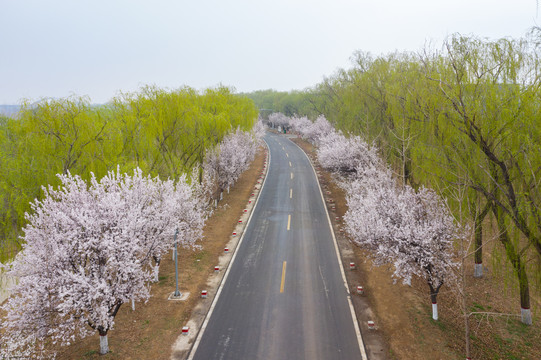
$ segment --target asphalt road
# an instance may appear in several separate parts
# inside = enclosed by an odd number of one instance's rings
[[[230,359],[278,359],[361,359],[361,351],[347,298],[347,293],[341,273],[325,209],[315,175],[307,158],[297,146],[282,136],[268,134],[264,137],[270,148],[270,165],[266,181],[236,257],[224,286],[195,352],[192,356],[197,360]]]

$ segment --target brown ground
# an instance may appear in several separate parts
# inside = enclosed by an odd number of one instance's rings
[[[392,270],[388,267],[372,267],[367,251],[353,244],[341,234],[338,239],[344,265],[347,269],[350,260],[359,265],[357,271],[345,270],[364,338],[372,336],[365,326],[366,305],[373,311],[373,319],[384,339],[384,351],[376,358],[403,359],[465,359],[464,322],[460,308],[457,304],[456,292],[449,288],[442,288],[438,297],[440,321],[432,321],[428,286],[421,279],[414,279],[411,287],[400,283],[394,284],[391,278]],[[534,326],[523,326],[515,316],[488,316],[474,315],[470,317],[472,359],[541,359],[540,291],[531,285],[530,291],[534,318]],[[503,259],[498,262],[498,242],[492,242],[485,247],[485,264],[488,268],[483,279],[473,279],[473,259],[466,265],[468,311],[475,312],[481,311],[508,314],[520,314],[518,290],[512,271]],[[320,170],[323,188],[332,192],[325,197],[334,199],[336,210],[330,213],[336,230],[340,228],[340,222],[335,221],[335,216],[342,217],[347,209],[343,192],[332,180],[331,174]],[[294,139],[312,158],[316,159],[313,147],[305,141]],[[357,295],[354,290],[357,284],[364,286],[365,296]],[[349,249],[353,249],[354,256],[349,254]],[[491,269],[500,269],[497,273]],[[364,303],[361,298],[368,299]]]
[[[73,345],[59,350],[58,359],[170,359],[172,345],[180,334],[182,328],[189,319],[203,289],[227,243],[248,200],[263,166],[264,154],[260,151],[250,169],[245,172],[228,194],[224,191],[224,199],[208,221],[204,230],[204,238],[201,244],[205,249],[198,251],[179,251],[179,288],[182,293],[187,292],[192,293],[187,301],[168,301],[167,297],[175,288],[175,270],[171,255],[165,256],[160,267],[160,282],[152,286],[152,296],[146,304],[136,303],[136,311],[133,313],[129,304],[123,305],[115,320],[115,329],[109,332],[109,345],[111,352],[104,356],[99,356],[99,339],[97,335],[78,341]]]

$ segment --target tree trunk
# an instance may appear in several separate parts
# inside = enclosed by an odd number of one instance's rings
[[[531,325],[533,324],[531,311],[530,306],[529,285],[528,278],[526,272],[525,265],[521,260],[520,265],[518,272],[520,293],[521,311],[521,322],[527,325]]]
[[[474,247],[475,245],[474,259],[475,263],[474,268],[474,278],[481,278],[483,275],[482,252],[483,239],[482,238],[482,224],[478,215],[475,220],[475,229],[474,227],[475,238]]]
[[[438,319],[438,309],[436,301],[435,303],[433,299],[432,306],[432,316],[433,320],[437,321]]]
[[[526,309],[521,307],[521,322],[527,325],[532,325],[533,323],[532,318],[531,309]]]
[[[107,333],[107,331],[99,330],[100,340],[100,349],[99,353],[100,355],[104,355],[108,353],[109,351]]]
[[[154,266],[154,282],[158,282],[159,280],[159,263]]]
[[[161,257],[153,256],[154,260],[155,260],[155,264],[153,273],[154,277],[153,282],[158,282],[159,280],[159,268],[161,260]]]
[[[517,276],[519,283],[520,296],[521,314],[521,322],[527,325],[532,325],[532,320],[530,306],[529,282],[524,262],[514,245],[510,240],[505,221],[503,212],[498,206],[494,212],[498,224],[499,232],[499,239],[505,249],[507,256],[513,267]]]
[[[466,276],[465,263],[465,259],[463,256],[462,261],[462,270],[461,268],[462,276],[462,289],[461,293],[462,309],[464,318],[465,340],[465,344],[466,360],[471,359],[470,340],[470,334],[469,317],[467,304],[466,297]]]
[[[482,263],[483,257],[483,239],[482,224],[490,209],[490,204],[488,201],[483,210],[479,213],[476,212],[474,222],[474,231],[475,235],[474,250],[474,259],[475,263],[474,272],[474,278],[481,278],[483,275],[483,267]]]
[[[443,282],[439,284],[435,289],[430,282],[428,283],[430,290],[430,296],[432,303],[432,316],[433,320],[437,321],[438,319],[437,295],[438,295],[440,289],[443,284]]]
[[[477,263],[477,261],[474,265],[474,277],[477,278],[482,278],[483,276],[483,265],[481,261],[481,263]]]

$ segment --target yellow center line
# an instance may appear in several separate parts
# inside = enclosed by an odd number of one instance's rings
[[[283,293],[284,291],[285,282],[286,266],[286,261],[284,261],[283,264],[282,275],[281,280],[280,293]]]
[[[294,175],[293,176],[293,172],[291,172],[291,179],[293,179]]]
[[[286,153],[286,157],[289,157],[288,153]]]
[[[288,219],[287,230],[290,230],[291,216],[292,215],[288,215]]]
[[[290,190],[290,200],[292,197],[292,187]]]
[[[292,165],[290,161],[289,164],[290,168]]]

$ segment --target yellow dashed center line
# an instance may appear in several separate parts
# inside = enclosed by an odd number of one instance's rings
[[[287,230],[290,230],[291,216],[292,215],[288,215],[288,219]]]
[[[283,264],[282,275],[281,280],[280,293],[283,293],[284,291],[285,282],[286,266],[286,261],[284,261]]]
[[[290,189],[290,200],[292,197],[292,189]]]
[[[291,179],[293,179],[294,175],[293,176],[293,172],[291,172]]]
[[[288,153],[286,153],[286,157],[289,157]]]
[[[289,166],[292,167],[291,161],[290,163],[289,161]]]

